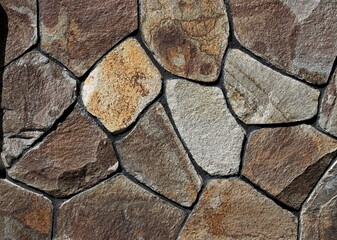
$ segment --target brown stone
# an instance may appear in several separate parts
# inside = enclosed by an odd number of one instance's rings
[[[207,185],[198,204],[192,212],[180,234],[179,240],[199,240],[210,239],[214,240],[233,239],[238,239],[281,240],[297,240],[297,218],[289,212],[279,207],[271,200],[260,193],[249,185],[238,179],[226,179],[224,180],[211,180]]]
[[[98,118],[108,130],[115,133],[123,130],[135,121],[140,112],[159,94],[161,87],[161,76],[158,70],[151,61],[135,38],[129,38],[108,54],[98,66],[90,73],[83,86],[82,93],[82,97],[84,104],[89,112]]]
[[[153,52],[155,57],[164,68],[176,75],[204,82],[210,82],[215,81],[218,77],[220,70],[221,61],[228,42],[229,28],[227,15],[224,1],[220,0],[213,0],[205,1],[199,0],[195,1],[187,0],[182,1],[178,0],[161,0],[157,1],[147,0],[141,1],[141,21],[142,37],[150,50]]]
[[[267,128],[255,131],[250,135],[246,152],[244,158],[243,171],[243,175],[281,201],[293,208],[298,209],[315,185],[335,154],[337,147],[337,142],[308,125],[300,125],[292,127]]]
[[[43,50],[47,52],[67,66],[77,76],[81,76],[104,54],[114,45],[124,37],[136,30],[138,25],[137,0],[84,0],[80,1],[66,0],[57,1],[41,0],[40,5],[41,37],[41,46]]]
[[[174,240],[185,217],[184,213],[181,209],[176,208],[143,189],[123,176],[117,176],[116,178],[107,181],[89,190],[78,195],[61,205],[57,221],[57,240],[72,239],[93,239],[97,240],[116,239],[141,239],[154,240],[161,239]]]
[[[67,118],[64,122],[59,125],[57,129],[46,137],[43,142],[26,153],[19,162],[10,169],[9,174],[12,178],[23,182],[57,197],[63,197],[77,192],[92,185],[98,181],[106,177],[117,169],[118,165],[112,144],[106,135],[95,123],[82,113],[80,109],[76,108]]]
[[[6,180],[0,180],[0,239],[8,240],[11,239],[23,239],[46,240],[51,239],[52,227],[52,219],[53,207],[51,201],[41,195],[34,193],[28,191],[11,183]]]
[[[68,75],[66,71],[50,60],[34,50],[11,64],[5,69],[3,77],[2,101],[3,115],[3,129],[4,139],[3,152],[0,154],[6,166],[11,165],[13,159],[15,159],[49,128],[53,125],[53,124],[63,113],[75,99],[76,95],[76,81]]]
[[[293,75],[314,84],[323,84],[327,82],[334,61],[337,54],[337,5],[335,1],[327,0],[312,0],[304,1],[282,0],[230,0],[230,6],[232,15],[235,34],[240,43],[258,55],[266,59],[271,63]]]

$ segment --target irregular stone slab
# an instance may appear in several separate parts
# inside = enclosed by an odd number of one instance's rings
[[[283,75],[271,69],[237,49],[229,50],[225,63],[224,72],[224,84],[227,91],[227,96],[234,111],[241,120],[248,124],[264,124],[294,122],[309,119],[316,115],[318,105],[319,91],[310,87],[305,84]]]
[[[63,0],[59,1],[41,0],[40,5],[41,37],[41,48],[45,51],[68,67],[77,76],[81,76],[104,54],[114,45],[124,37],[137,29],[138,21],[137,0],[87,0],[81,1]]]
[[[10,169],[9,175],[13,178],[34,187],[42,190],[56,197],[63,197],[77,192],[92,185],[98,181],[106,177],[117,169],[118,165],[111,141],[106,135],[95,123],[82,113],[80,109],[76,108],[67,118],[64,122],[59,125],[57,129],[46,137],[43,142],[26,153],[19,162]]]
[[[129,38],[106,56],[103,60],[90,74],[83,85],[82,94],[83,101],[88,111],[99,119],[108,130],[114,133],[123,130],[135,121],[140,112],[158,95],[161,89],[161,76],[159,72],[148,57],[136,39]]]
[[[46,240],[51,239],[53,206],[51,201],[41,195],[34,193],[28,191],[11,183],[6,180],[0,180],[0,233],[1,239],[23,239]]]
[[[250,1],[242,0],[230,0],[230,6],[233,19],[235,34],[240,43],[258,55],[280,68],[297,77],[314,84],[323,84],[327,82],[334,61],[337,54],[337,14],[337,6],[335,1],[325,0],[310,0],[304,1],[282,0],[254,0]]]
[[[34,50],[8,66],[5,70],[3,76],[2,102],[3,114],[3,127],[4,139],[3,152],[0,154],[6,166],[11,165],[12,160],[16,158],[49,128],[63,113],[76,98],[76,81],[68,75],[66,71],[44,56]]]
[[[223,175],[234,174],[238,172],[240,163],[240,157],[244,135],[243,131],[229,111],[226,104],[222,91],[216,87],[207,87],[184,80],[175,79],[167,81],[166,88],[166,93],[167,101],[175,123],[180,134],[190,151],[198,165],[201,166],[204,170],[213,175]]]
[[[243,175],[267,191],[281,201],[293,208],[298,209],[311,191],[330,162],[335,155],[337,148],[337,142],[308,125],[299,125],[292,127],[270,128],[262,129],[252,132],[248,140],[248,146],[244,158],[243,171]]]
[[[276,205],[273,201],[266,197],[250,186],[242,181],[237,179],[227,179],[225,180],[212,180],[208,183],[204,192],[198,204],[189,217],[180,235],[179,240],[188,240],[192,239],[199,240],[210,239],[214,240],[233,239],[273,239],[277,240],[282,239],[293,240],[297,239],[297,218],[289,212]]]
[[[217,80],[220,70],[221,61],[228,42],[229,28],[228,20],[225,6],[223,0],[212,0],[206,1],[198,0],[194,1],[188,0],[160,0],[158,1],[144,0],[141,3],[141,23],[142,37],[150,50],[153,52],[156,59],[165,69],[176,75],[204,82],[212,82]]]
[[[67,239],[83,239],[83,235],[87,239],[105,240],[106,239],[168,239],[166,240],[175,239],[185,216],[183,211],[170,205],[156,196],[146,191],[123,176],[118,176],[115,178],[105,182],[95,187],[72,198],[61,205],[57,222],[57,235],[56,239],[60,240]]]
[[[148,110],[148,111],[139,121],[134,129],[123,139],[116,144],[121,158],[121,162],[125,170],[141,182],[156,191],[170,199],[179,203],[185,206],[191,206],[196,199],[201,186],[201,181],[192,165],[188,156],[176,134],[162,106],[158,102]]]

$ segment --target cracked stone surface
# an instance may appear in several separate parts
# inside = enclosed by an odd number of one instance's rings
[[[82,91],[82,97],[84,104],[89,112],[98,118],[109,131],[115,133],[123,130],[135,121],[140,112],[158,95],[161,89],[161,75],[157,69],[148,57],[136,39],[129,38],[108,54],[103,60],[89,75],[84,84]]]
[[[257,130],[250,135],[246,152],[244,157],[243,174],[245,176],[279,200],[293,208],[298,209],[311,191],[332,159],[336,155],[337,147],[337,141],[321,133],[312,127],[304,124],[292,127],[268,128]]]
[[[223,93],[219,88],[213,87],[208,87],[180,79],[166,81],[166,98],[175,123],[180,134],[198,165],[210,174],[215,175],[223,175],[234,174],[238,172],[240,163],[240,157],[244,135],[243,129],[239,126],[227,107]]]
[[[196,208],[193,210],[179,236],[178,240],[205,239],[219,240],[226,239],[272,239],[297,240],[297,218],[289,212],[279,207],[275,203],[241,180],[233,179],[211,180],[207,185]]]
[[[139,121],[136,126],[124,139],[117,143],[117,149],[120,154],[122,164],[126,171],[145,184],[149,187],[170,199],[179,203],[185,206],[191,206],[196,199],[201,186],[201,180],[194,169],[186,152],[182,144],[176,135],[174,130],[162,106],[158,103],[153,106],[148,111]]]
[[[194,1],[188,0],[181,1],[177,0],[170,1],[166,0],[150,1],[152,0],[143,0],[140,5],[141,9],[141,23],[142,37],[150,50],[159,63],[167,70],[176,75],[187,78],[204,82],[213,82],[218,78],[222,58],[228,43],[229,27],[227,15],[225,6],[223,0],[212,0],[206,1],[198,0]]]
[[[17,157],[43,134],[46,130],[50,128],[53,124],[73,102],[76,96],[76,81],[69,76],[65,70],[36,51],[32,51],[17,61],[9,65],[4,71],[2,85],[3,130],[4,139],[3,150],[1,154],[2,160],[7,167],[11,165],[13,160]]]
[[[70,239],[94,239],[101,240],[110,239],[113,235],[113,239],[169,239],[175,239],[181,225],[185,217],[184,211],[176,208],[143,189],[123,176],[118,176],[113,179],[100,184],[93,188],[72,198],[61,205],[57,225],[57,240]]]
[[[224,83],[229,101],[235,113],[241,120],[247,124],[265,124],[282,123],[302,121],[314,117],[317,113],[319,91],[310,87],[303,83],[274,71],[236,48],[229,51],[226,59],[224,69]]]
[[[44,191],[56,197],[63,197],[77,192],[92,185],[98,181],[105,178],[116,170],[118,165],[111,141],[105,133],[90,119],[82,113],[80,109],[76,108],[58,128],[47,136],[44,140],[35,147],[26,153],[19,162],[10,169],[9,174],[12,178]]]
[[[112,47],[123,38],[138,28],[137,0],[84,0],[75,2],[71,0],[52,1],[48,0],[40,0],[41,42],[42,49],[61,62],[66,66],[77,76],[81,76],[104,54]]]

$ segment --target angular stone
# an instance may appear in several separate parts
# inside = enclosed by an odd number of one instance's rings
[[[132,175],[141,182],[145,184],[149,187],[170,199],[179,203],[185,206],[191,206],[196,199],[201,186],[200,178],[193,167],[188,156],[176,134],[162,106],[157,102],[139,121],[134,129],[123,139],[117,143],[117,149],[121,157],[121,163],[126,171]]]
[[[158,1],[144,0],[141,3],[141,23],[142,37],[150,50],[153,52],[156,59],[165,69],[176,75],[204,82],[213,82],[219,77],[221,61],[228,42],[229,28],[228,20],[224,1],[220,0],[212,0],[206,1],[198,0],[194,1],[188,0],[160,0]]]
[[[318,105],[319,91],[310,87],[305,84],[283,75],[271,69],[237,49],[229,50],[225,63],[224,72],[224,83],[229,101],[234,111],[241,120],[248,124],[269,124],[276,123],[295,122],[309,119],[316,115]]]
[[[16,158],[49,128],[63,113],[75,99],[76,95],[76,81],[68,75],[66,71],[50,60],[36,51],[33,51],[11,64],[5,69],[3,77],[2,101],[3,117],[3,126],[4,140],[3,151],[1,154],[2,159],[7,166],[11,165],[12,160]]]
[[[218,87],[207,87],[181,79],[167,81],[166,88],[166,93],[167,101],[175,123],[180,134],[190,151],[197,164],[210,174],[215,175],[223,175],[234,174],[238,172],[240,163],[240,157],[244,135],[244,132],[231,114],[227,107],[223,93]]]
[[[106,135],[95,123],[82,113],[80,109],[76,108],[68,117],[64,122],[60,124],[56,130],[48,135],[40,144],[29,151],[24,155],[20,161],[9,170],[9,175],[13,178],[57,197],[64,197],[77,192],[92,185],[98,181],[106,177],[117,169],[118,165],[111,141]]]
[[[0,238],[5,240],[8,239],[23,239],[46,240],[51,239],[52,229],[52,221],[53,207],[51,201],[41,195],[34,193],[28,191],[11,183],[6,180],[0,180]]]
[[[135,121],[140,112],[158,95],[161,89],[161,76],[159,72],[148,57],[136,39],[129,38],[108,54],[103,60],[90,74],[83,85],[82,94],[83,101],[88,111],[99,119],[108,130],[114,133],[123,130]]]
[[[104,54],[114,45],[124,37],[137,29],[138,21],[137,0],[84,0],[80,1],[64,0],[59,1],[41,0],[40,5],[41,37],[41,45],[42,49],[50,54],[68,67],[77,76],[81,76]]]
[[[83,235],[87,239],[103,240],[108,239],[168,239],[166,240],[175,239],[185,216],[183,211],[170,205],[156,196],[146,191],[123,176],[118,176],[115,178],[105,182],[95,187],[72,198],[61,205],[57,221],[57,240],[70,239],[83,239]]]
[[[180,234],[179,240],[188,240],[192,239],[199,240],[210,239],[214,240],[231,239],[260,239],[277,240],[282,239],[293,240],[297,239],[297,218],[289,212],[279,207],[271,200],[260,193],[252,187],[238,179],[228,179],[224,180],[212,180],[208,183],[204,192],[198,204],[192,212]]]
[[[293,208],[298,209],[311,191],[330,162],[335,155],[337,148],[337,142],[308,125],[299,125],[292,127],[268,128],[255,131],[250,135],[246,152],[244,158],[243,171],[243,175],[281,201]]]
[[[308,0],[304,1],[282,0],[230,0],[230,5],[235,33],[235,35],[241,44],[248,48],[256,54],[266,59],[271,63],[293,75],[314,84],[323,84],[327,82],[334,61],[337,54],[337,6],[336,1],[326,0]]]

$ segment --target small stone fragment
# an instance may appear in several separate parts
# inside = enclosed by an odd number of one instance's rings
[[[136,39],[129,38],[108,54],[103,60],[89,75],[84,84],[82,91],[82,95],[83,101],[88,111],[99,119],[108,130],[114,133],[123,130],[135,121],[140,112],[158,95],[161,89],[161,75],[157,69],[148,57]]]
[[[147,0],[143,0],[140,5],[141,7],[141,21],[142,37],[150,50],[153,52],[156,59],[165,69],[176,75],[204,82],[212,82],[217,80],[220,70],[221,61],[228,43],[229,27],[225,4],[223,0],[207,0],[209,1],[197,0],[193,1],[189,0],[161,0],[157,1]]]
[[[196,199],[201,186],[201,181],[194,168],[182,144],[176,135],[174,130],[162,106],[158,103],[151,107],[148,111],[139,121],[136,126],[124,139],[117,143],[117,149],[121,157],[121,162],[125,170],[141,182],[145,184],[149,187],[170,199],[179,203],[185,206],[191,206]]]
[[[50,240],[52,232],[52,221],[53,207],[51,201],[41,195],[34,193],[28,191],[5,180],[0,180],[0,238],[5,240],[8,239],[23,239],[46,240]]]
[[[9,174],[12,178],[44,191],[56,197],[64,197],[77,192],[92,185],[98,181],[105,178],[116,170],[118,165],[111,141],[106,135],[95,123],[82,113],[80,109],[76,108],[67,118],[64,122],[59,125],[57,129],[46,137],[43,142],[26,153],[19,162],[10,169]]]
[[[76,96],[76,81],[68,75],[66,71],[50,60],[36,51],[33,51],[6,67],[3,76],[2,102],[3,116],[3,130],[4,138],[3,151],[1,155],[3,161],[7,167],[11,165],[12,160],[16,158],[47,130],[51,127],[54,123],[73,102]]]
[[[154,240],[161,239],[170,240],[176,239],[176,236],[185,217],[184,211],[174,207],[145,190],[129,180],[125,177],[120,175],[74,197],[61,205],[57,222],[57,240],[72,239],[83,239],[83,235],[87,239],[103,240],[110,239],[141,239]]]
[[[336,1],[326,0],[307,0],[303,1],[283,0],[230,0],[230,6],[232,15],[235,34],[240,43],[258,55],[264,58],[271,63],[293,75],[314,84],[323,84],[327,82],[334,61],[337,54],[337,6]]]
[[[297,218],[289,212],[279,207],[271,200],[260,193],[249,185],[238,179],[227,179],[225,180],[212,180],[208,183],[204,192],[198,204],[192,212],[180,234],[179,240],[201,240],[210,239],[214,240],[233,239],[246,239],[277,240],[281,239],[288,240],[297,240]]]
[[[215,175],[223,175],[234,174],[238,172],[240,163],[240,157],[244,135],[244,132],[231,114],[227,107],[223,93],[219,88],[203,86],[181,79],[167,81],[166,90],[167,101],[175,123],[180,134],[190,151],[197,164],[210,174]]]
[[[77,76],[81,76],[103,55],[113,46],[124,37],[137,29],[138,21],[137,0],[83,0],[79,1],[67,0],[56,1],[44,0],[40,0],[41,42],[42,49],[61,62],[65,65]]]
[[[336,154],[337,146],[337,142],[308,125],[300,125],[292,127],[268,128],[253,131],[248,140],[248,146],[244,157],[243,174],[245,176],[275,197],[289,206],[298,210],[305,199],[311,191],[330,162]]]
[[[267,124],[278,123],[295,122],[309,119],[316,115],[318,105],[319,91],[289,77],[283,75],[271,69],[237,49],[229,50],[225,64],[224,71],[224,83],[229,101],[234,111],[241,120],[247,124]]]

